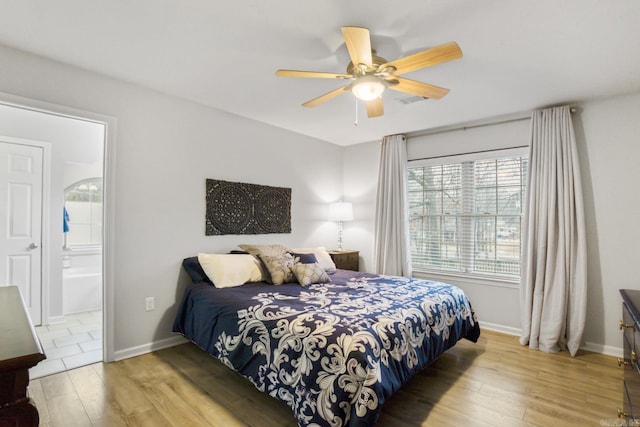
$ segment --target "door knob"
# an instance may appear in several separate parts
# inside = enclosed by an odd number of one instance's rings
[[[39,245],[35,243],[31,243],[28,247],[28,249],[32,249],[30,250],[36,249],[40,246]]]

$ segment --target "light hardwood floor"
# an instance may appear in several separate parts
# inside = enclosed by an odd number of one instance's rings
[[[617,425],[616,412],[622,401],[622,369],[618,368],[614,357],[585,352],[572,359],[567,353],[547,354],[520,346],[516,337],[484,330],[477,345],[463,340],[416,376],[384,405],[378,426],[586,426]],[[295,426],[296,422],[287,406],[257,391],[254,386],[192,344],[186,344],[118,362],[92,365],[34,380],[28,389],[40,412],[42,426],[253,426],[258,427]]]

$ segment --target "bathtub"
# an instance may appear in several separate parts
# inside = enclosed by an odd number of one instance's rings
[[[92,250],[94,251],[71,251],[65,253],[63,261],[64,268],[63,269],[63,315],[89,311],[98,310],[102,308],[102,256],[101,251]]]

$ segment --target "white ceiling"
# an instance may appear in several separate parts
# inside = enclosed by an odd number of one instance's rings
[[[536,108],[640,90],[640,0],[539,0],[533,1],[479,0],[318,0],[251,0],[228,2],[217,0],[56,0],[0,0],[0,43],[111,76],[342,146],[379,139],[385,135],[415,131],[526,111]],[[450,93],[442,99],[403,104],[395,99],[408,96],[388,89],[383,96],[386,115],[368,120],[363,105],[359,105],[359,125],[355,127],[355,99],[349,92],[314,108],[302,108],[302,103],[345,84],[338,80],[280,78],[273,74],[279,68],[335,72],[344,72],[349,59],[340,30],[341,26],[361,26],[370,28],[373,46],[387,61],[453,40],[461,46],[464,58],[403,75],[408,78],[450,88]]]

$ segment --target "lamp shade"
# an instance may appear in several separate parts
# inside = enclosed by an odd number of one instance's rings
[[[328,220],[333,221],[349,221],[353,220],[353,214],[352,203],[346,202],[338,202],[329,204]]]

